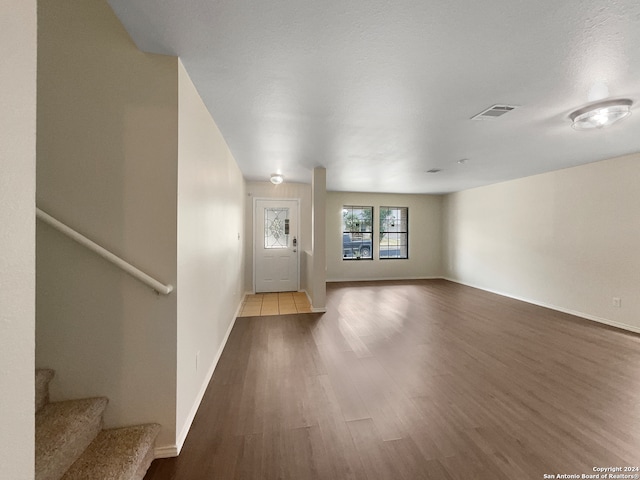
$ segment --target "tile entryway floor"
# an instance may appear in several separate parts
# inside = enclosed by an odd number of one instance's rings
[[[311,306],[308,298],[305,292],[282,292],[278,293],[247,294],[244,299],[241,311],[239,315],[241,317],[279,315],[305,313],[311,313]]]

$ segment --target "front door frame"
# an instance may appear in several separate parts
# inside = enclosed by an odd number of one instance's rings
[[[297,270],[296,291],[300,291],[300,273],[301,249],[300,251],[301,243],[300,202],[299,198],[262,197],[253,197],[253,220],[252,218],[253,228],[252,240],[253,246],[253,263],[252,267],[253,271],[252,280],[252,293],[256,294],[256,236],[257,232],[256,223],[257,216],[256,211],[258,201],[271,201],[275,202],[282,201],[291,201],[296,202],[297,208],[297,231],[298,229],[296,254],[297,258]]]

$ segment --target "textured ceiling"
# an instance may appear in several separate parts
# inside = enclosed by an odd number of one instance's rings
[[[568,116],[573,110],[602,98],[628,98],[640,102],[640,2],[636,0],[446,0],[348,0],[309,1],[305,0],[112,0],[108,1],[138,46],[145,51],[180,56],[247,180],[266,180],[271,172],[282,171],[287,181],[310,182],[312,167],[326,166],[329,190],[422,193],[442,193],[479,186],[640,151],[640,113],[606,130],[582,132],[572,130]],[[474,121],[469,118],[494,104],[512,104],[520,107],[496,120]],[[425,172],[435,167],[443,170],[436,175]]]

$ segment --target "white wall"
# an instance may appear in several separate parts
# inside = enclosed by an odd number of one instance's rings
[[[0,180],[0,287],[0,444],[0,477],[16,480],[30,480],[34,478],[34,368],[35,282],[35,164],[36,98],[36,2],[31,0],[3,0],[0,4],[0,90]]]
[[[300,274],[301,290],[307,290],[306,279],[307,279],[305,259],[305,252],[310,252],[312,247],[311,210],[311,184],[292,183],[286,182],[279,185],[274,185],[269,182],[247,182],[245,209],[245,229],[246,233],[245,250],[245,292],[253,291],[253,204],[254,198],[300,199],[300,230],[299,247],[301,267]]]
[[[105,1],[41,0],[38,6],[38,81],[37,200],[41,208],[165,283],[177,284],[177,245],[178,59],[139,52]],[[51,391],[53,400],[101,395],[110,399],[105,418],[107,426],[146,422],[162,423],[159,445],[176,443],[176,295],[161,296],[105,261],[40,222],[37,226],[37,302],[36,365],[53,368],[57,372]]]
[[[640,154],[636,154],[448,195],[445,199],[445,248],[444,264],[447,276],[457,281],[518,298],[640,331],[640,220]],[[621,297],[622,308],[612,307],[612,297]]]
[[[328,192],[326,213],[327,281],[373,280],[390,279],[411,279],[437,277],[441,275],[441,242],[442,196],[432,195]],[[342,210],[344,205],[367,206],[374,206],[374,260],[342,260]],[[379,211],[381,206],[409,207],[409,259],[379,260],[378,255]]]
[[[178,449],[182,445],[208,382],[221,353],[243,296],[245,188],[244,179],[227,145],[181,63],[179,68],[178,246],[177,331],[177,414]]]

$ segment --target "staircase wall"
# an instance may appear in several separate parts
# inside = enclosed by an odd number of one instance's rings
[[[243,296],[244,246],[244,217],[245,181],[223,137],[199,95],[186,70],[180,62],[179,67],[179,143],[178,166],[178,304],[177,327],[177,434],[176,454],[181,447],[225,343]]]
[[[15,480],[32,480],[34,473],[34,388],[33,375],[34,361],[35,233],[34,228],[35,204],[36,48],[36,0],[6,0],[0,3],[0,86],[0,163],[2,170],[0,177],[0,315],[0,451],[0,477]]]
[[[177,285],[177,263],[178,60],[174,57],[147,54],[138,50],[105,1],[65,0],[45,0],[38,2],[38,81],[37,200],[41,208],[161,281]],[[107,395],[111,404],[105,416],[106,427],[152,422],[163,424],[158,444],[175,444],[177,295],[157,296],[153,291],[89,251],[39,222],[37,229],[37,365],[57,369],[57,379],[51,390],[52,400]]]

